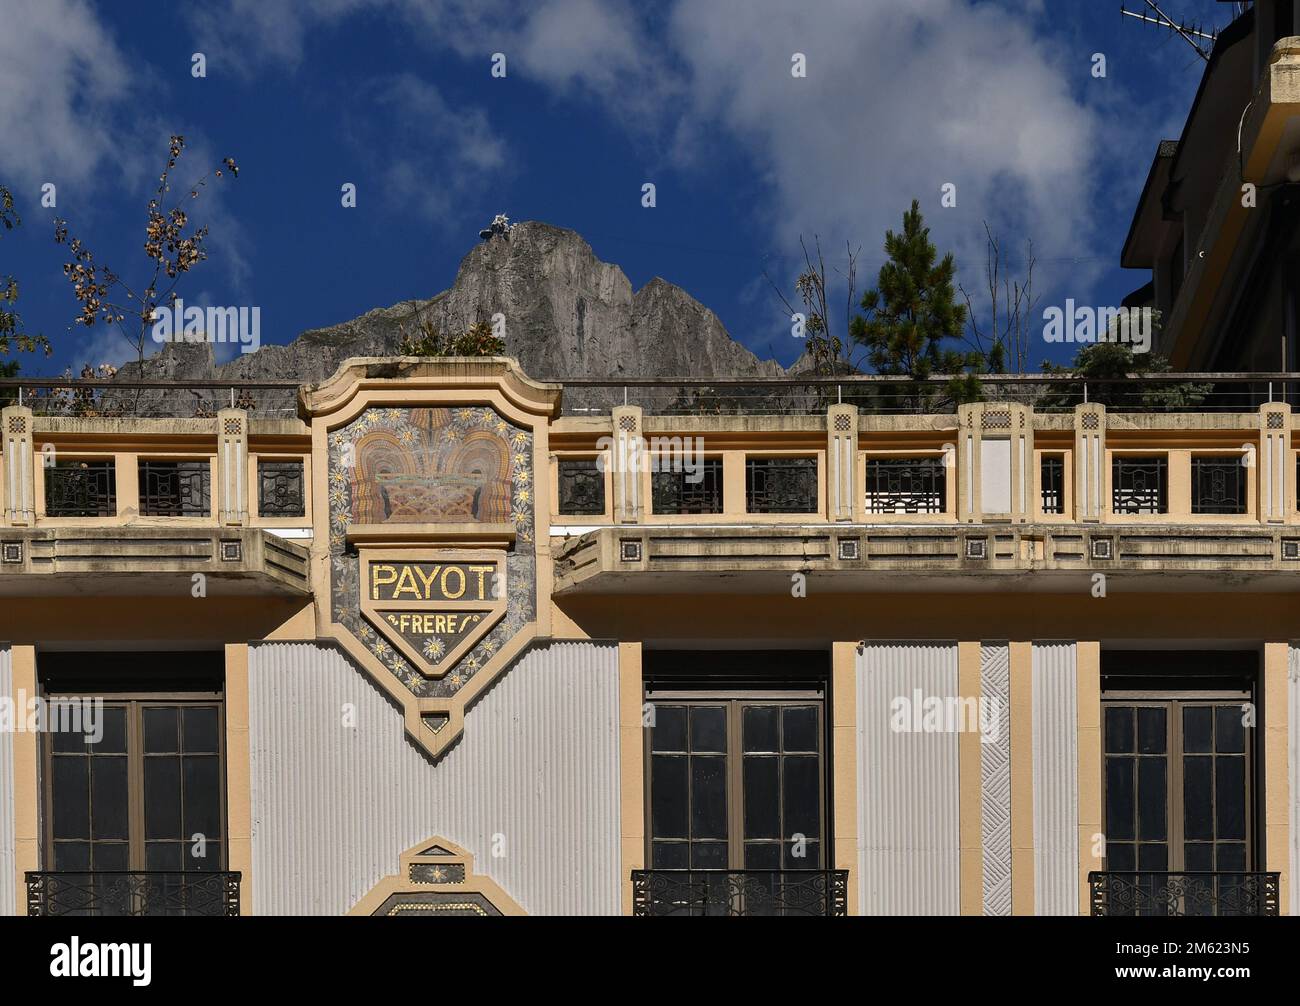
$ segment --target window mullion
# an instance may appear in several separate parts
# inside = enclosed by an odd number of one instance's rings
[[[144,787],[142,725],[142,705],[137,699],[127,702],[128,811],[129,869],[141,872],[146,869],[144,842]]]
[[[742,700],[732,699],[727,702],[728,713],[727,764],[728,810],[728,866],[734,870],[744,868],[744,831],[743,746],[741,740]]]

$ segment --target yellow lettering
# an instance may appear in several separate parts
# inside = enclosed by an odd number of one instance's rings
[[[440,583],[443,596],[450,600],[458,599],[464,595],[466,587],[466,579],[464,571],[458,567],[454,566],[448,566],[443,570]],[[459,580],[459,586],[455,593],[450,592],[448,585],[448,574],[455,573]]]
[[[392,599],[397,599],[403,594],[409,592],[417,599],[421,598],[420,593],[410,566],[403,567],[392,594]]]
[[[496,571],[494,565],[471,565],[468,567],[471,572],[477,573],[477,586],[478,592],[476,600],[486,600],[485,574]]]
[[[422,582],[423,588],[422,599],[429,600],[432,596],[432,587],[440,568],[439,566],[433,566],[431,571],[427,577],[420,567],[416,565],[415,570],[416,574]]]
[[[371,567],[372,585],[372,599],[380,599],[379,587],[393,583],[396,579],[396,570],[394,566],[386,565],[376,565]]]

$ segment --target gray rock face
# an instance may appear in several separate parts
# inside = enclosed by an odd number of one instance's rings
[[[506,354],[516,357],[529,375],[538,379],[610,378],[670,376],[727,377],[777,377],[784,373],[776,362],[763,361],[731,338],[716,315],[681,289],[656,277],[635,293],[620,267],[600,261],[578,233],[535,221],[515,225],[507,237],[496,236],[477,245],[462,261],[452,288],[428,300],[404,302],[328,328],[307,331],[287,345],[269,345],[213,370],[209,352],[206,376],[221,379],[318,381],[330,375],[348,357],[396,355],[405,331],[412,333],[419,318],[429,319],[442,333],[460,333],[477,321],[490,321],[498,312],[505,317]],[[203,362],[185,346],[184,377],[199,378]],[[145,366],[146,376],[156,373],[154,359]]]

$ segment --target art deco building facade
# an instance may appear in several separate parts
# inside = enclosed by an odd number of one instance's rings
[[[350,360],[329,381],[297,392],[243,388],[238,408],[194,409],[190,392],[83,390],[63,399],[30,394],[1,412],[0,687],[9,719],[0,737],[0,913],[39,914],[1293,914],[1300,910],[1300,522],[1294,413],[1255,385],[1184,410],[1064,401],[1053,388],[994,387],[985,403],[918,412],[888,406],[871,382],[767,389],[743,406],[717,389],[631,387],[610,408],[592,388],[536,383],[509,360]]]

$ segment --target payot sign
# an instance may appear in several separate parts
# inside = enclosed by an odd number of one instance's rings
[[[368,622],[391,643],[427,678],[441,677],[505,615],[504,556],[475,554],[460,556],[440,550],[425,557],[385,551],[373,553],[366,549],[361,557],[362,585],[361,609]]]

